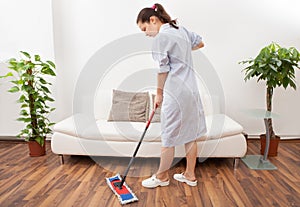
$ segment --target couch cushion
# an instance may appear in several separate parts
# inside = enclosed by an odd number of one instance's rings
[[[105,120],[99,120],[92,122],[90,118],[81,114],[77,114],[57,123],[54,127],[54,131],[73,136],[80,137],[86,139],[100,140],[119,141],[139,141],[140,138],[145,128],[146,123],[138,122],[109,122]],[[160,123],[152,123],[150,126],[144,139],[144,141],[160,141]]]
[[[145,123],[137,122],[109,122],[105,120],[95,120],[81,114],[77,114],[62,121],[58,123],[54,126],[54,131],[66,134],[73,136],[77,136],[86,139],[100,140],[115,141],[120,141],[124,142],[131,141],[139,141],[145,127]],[[207,136],[199,138],[199,140],[216,139],[231,136],[236,134],[240,134],[243,130],[242,126],[233,120],[229,117],[223,114],[218,114],[214,115],[210,115],[206,116],[207,129],[208,131]],[[160,123],[151,123],[149,128],[145,136],[144,141],[149,142],[160,142],[160,131],[161,133]]]
[[[144,132],[146,123],[136,122],[108,122],[104,120],[99,120],[95,123],[97,124],[97,128],[93,127],[94,128],[89,128],[83,133],[83,137],[91,139],[99,139],[110,141],[119,141],[126,142],[139,141],[143,132]],[[152,123],[148,129],[143,141],[149,142],[156,141],[160,142],[160,132],[161,132],[159,123]]]
[[[113,96],[112,105],[109,116],[108,121],[120,121],[141,122],[146,122],[148,118],[149,99],[149,95],[148,92],[128,92],[117,90],[113,90]]]
[[[199,139],[216,139],[231,136],[237,134],[239,134],[243,132],[243,127],[238,123],[226,115],[224,114],[215,114],[211,115],[207,115],[206,118],[207,129],[207,133],[206,137]]]

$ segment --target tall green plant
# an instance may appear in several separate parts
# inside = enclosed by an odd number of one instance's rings
[[[289,86],[296,90],[295,73],[295,69],[299,68],[298,64],[300,60],[300,54],[296,48],[292,47],[288,48],[284,48],[279,45],[275,43],[271,43],[271,44],[263,48],[260,52],[255,59],[250,59],[240,62],[240,63],[249,65],[243,70],[245,72],[245,76],[244,80],[246,81],[252,78],[257,77],[257,82],[262,80],[266,82],[266,99],[267,111],[272,111],[272,104],[273,92],[274,88],[283,86],[285,89]],[[272,124],[272,119],[268,119],[268,126],[271,138],[275,138],[275,135]]]
[[[51,97],[51,93],[48,87],[52,84],[45,79],[46,76],[54,76],[56,75],[54,71],[56,65],[51,61],[42,61],[39,55],[35,55],[32,58],[29,53],[21,51],[21,55],[25,57],[18,60],[14,58],[9,60],[8,67],[11,71],[1,78],[6,78],[13,77],[10,81],[13,85],[8,91],[12,93],[20,93],[20,95],[17,102],[21,104],[20,116],[17,120],[24,122],[26,125],[24,129],[23,128],[17,137],[24,137],[26,141],[37,141],[42,147],[44,144],[44,139],[46,135],[52,132],[51,127],[53,125],[48,118],[49,115],[54,109],[47,104],[55,100]]]

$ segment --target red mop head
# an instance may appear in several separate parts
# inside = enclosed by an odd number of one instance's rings
[[[114,185],[114,183],[119,182],[121,182],[121,178],[119,174],[118,174],[114,176],[109,178],[106,178],[106,181],[108,185],[118,198],[121,204],[125,204],[133,202],[138,201],[138,199],[135,195],[127,185],[124,181],[124,183],[122,186],[122,188],[119,188]]]

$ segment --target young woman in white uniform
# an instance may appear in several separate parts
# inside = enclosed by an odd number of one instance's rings
[[[158,62],[159,66],[157,73],[157,93],[155,99],[155,104],[161,107],[161,125],[162,130],[161,137],[162,143],[160,165],[156,174],[142,182],[143,187],[152,188],[169,185],[169,176],[168,171],[171,166],[174,156],[175,145],[185,145],[187,164],[185,172],[178,174],[174,174],[173,178],[192,186],[197,186],[197,180],[195,176],[195,169],[197,154],[197,148],[196,139],[204,135],[206,131],[205,117],[196,81],[195,72],[193,68],[192,56],[191,51],[204,47],[201,36],[189,31],[183,27],[176,25],[176,20],[172,20],[163,7],[159,4],[155,4],[150,8],[145,8],[141,10],[137,18],[137,23],[139,27],[147,36],[154,37],[152,52],[153,59]]]

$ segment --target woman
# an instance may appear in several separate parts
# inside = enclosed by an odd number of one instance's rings
[[[143,187],[152,188],[169,185],[169,176],[168,171],[171,166],[174,156],[175,146],[185,144],[187,164],[185,172],[180,174],[176,174],[172,177],[191,186],[197,186],[197,180],[195,176],[195,169],[197,154],[197,148],[196,139],[204,135],[206,132],[205,118],[193,67],[191,51],[204,47],[204,45],[200,36],[176,24],[176,20],[172,20],[161,4],[155,4],[150,8],[145,8],[140,11],[137,18],[137,23],[141,31],[145,32],[147,36],[154,37],[152,52],[153,59],[159,63],[159,69],[157,75],[157,93],[155,99],[155,104],[161,107],[161,121],[162,131],[161,136],[162,142],[160,164],[159,168],[156,174],[142,182]]]

